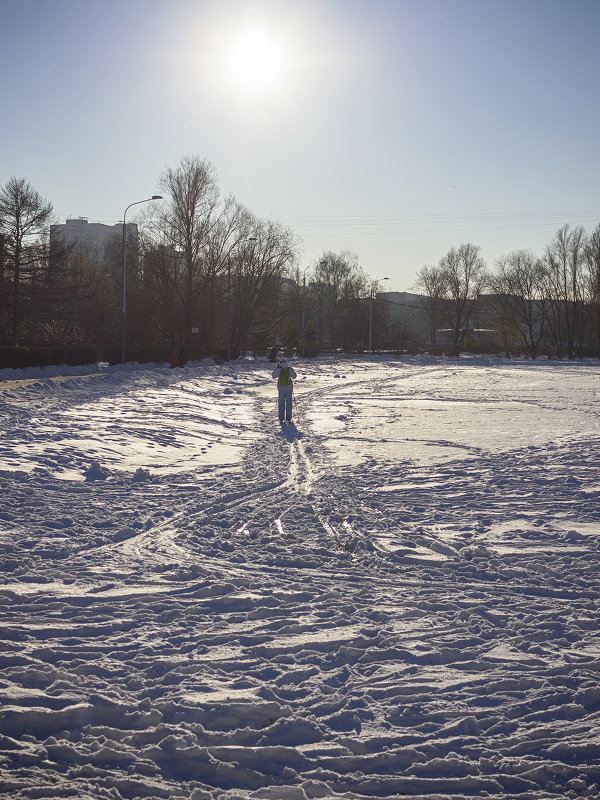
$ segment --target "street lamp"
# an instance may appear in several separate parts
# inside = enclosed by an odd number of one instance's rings
[[[231,250],[235,247],[238,242],[236,242],[230,247],[228,254],[227,290],[227,341],[226,345],[227,349],[227,361],[231,361]],[[247,241],[257,242],[257,237],[248,237]]]
[[[129,205],[125,210],[123,217],[122,250],[122,309],[121,332],[121,363],[126,363],[126,279],[127,275],[126,260],[126,216],[128,209],[134,205],[151,201],[163,199],[163,197],[158,195],[153,195],[152,197],[141,201],[137,201]]]
[[[379,282],[390,279],[386,276],[385,278],[377,279],[372,282],[370,288],[370,304],[369,327],[369,353],[372,354],[372,332],[373,310],[373,302],[374,288]]]

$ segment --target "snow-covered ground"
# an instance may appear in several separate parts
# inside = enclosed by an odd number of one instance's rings
[[[295,425],[281,427],[276,419],[275,392],[267,361],[194,365],[172,371],[161,365],[82,369],[63,374],[0,372],[0,790],[6,798],[182,798],[200,800],[343,798],[520,798],[527,800],[600,796],[600,367],[596,364],[425,358],[328,358],[297,363]]]

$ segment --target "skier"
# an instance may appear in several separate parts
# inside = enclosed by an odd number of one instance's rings
[[[277,377],[278,393],[278,404],[279,420],[281,423],[285,420],[290,423],[292,419],[292,404],[293,384],[292,380],[297,377],[295,370],[290,366],[284,356],[278,363],[272,373],[272,377]]]
[[[177,366],[178,357],[177,356],[177,349],[175,344],[173,344],[169,352],[169,358],[170,368],[173,369]]]

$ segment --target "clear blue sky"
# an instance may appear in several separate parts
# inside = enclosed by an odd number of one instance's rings
[[[351,250],[371,278],[390,277],[389,290],[409,290],[420,267],[438,262],[451,246],[470,241],[480,246],[489,267],[506,252],[526,247],[540,254],[562,224],[581,224],[590,232],[600,221],[600,0],[0,0],[0,49],[1,101],[0,186],[12,176],[24,177],[53,204],[59,222],[72,215],[109,223],[119,222],[126,206],[157,191],[159,175],[187,154],[197,154],[214,164],[223,193],[232,193],[257,214],[291,226],[303,241],[302,268],[317,260],[323,251]]]

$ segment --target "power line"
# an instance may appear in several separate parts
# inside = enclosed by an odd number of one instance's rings
[[[281,221],[285,224],[301,230],[303,236],[309,237],[342,235],[346,237],[384,236],[447,233],[533,228],[561,226],[565,219],[576,220],[580,222],[600,222],[600,210],[582,210],[578,211],[503,212],[447,214],[393,215],[366,215],[286,217]],[[101,222],[105,224],[120,224],[122,220],[116,219],[115,215],[107,216],[90,214],[85,216],[88,221]],[[73,219],[73,215],[58,214],[61,219]]]
[[[574,212],[503,212],[488,214],[430,215],[398,217],[400,216],[357,216],[312,218],[308,217],[288,218],[287,223],[303,230],[301,234],[308,237],[328,235],[361,236],[379,236],[446,233],[558,226],[564,224],[564,219],[577,220],[581,222],[600,221],[600,211],[589,210]]]
[[[600,210],[591,209],[575,211],[511,212],[469,213],[455,214],[384,215],[346,215],[340,216],[332,215],[288,217],[288,222],[296,224],[321,225],[339,224],[344,225],[367,225],[378,224],[382,225],[421,224],[459,224],[465,222],[494,222],[528,220],[544,220],[560,218],[600,218]]]

